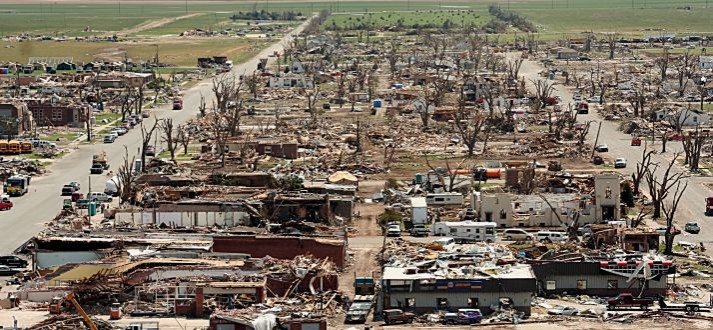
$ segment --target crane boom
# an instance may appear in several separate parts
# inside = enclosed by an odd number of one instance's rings
[[[71,292],[67,294],[66,299],[70,301],[83,319],[85,323],[89,328],[91,330],[98,330],[98,329],[96,325],[91,319],[81,306],[76,300],[74,295],[75,294]]]

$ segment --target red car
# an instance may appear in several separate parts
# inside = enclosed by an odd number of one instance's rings
[[[8,210],[12,208],[13,207],[13,203],[10,201],[0,200],[0,210]]]

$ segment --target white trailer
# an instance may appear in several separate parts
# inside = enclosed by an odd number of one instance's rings
[[[449,192],[444,192],[442,193],[431,193],[427,195],[426,200],[426,204],[433,206],[462,206],[464,199],[463,195],[459,193]]]
[[[498,225],[494,222],[476,222],[468,220],[467,221],[449,222],[436,222],[431,226],[432,234],[436,236],[448,236],[453,238],[458,241],[475,241],[494,242],[497,238],[496,229]]]
[[[428,210],[426,200],[426,198],[422,197],[411,197],[412,222],[414,225],[419,224],[428,224]]]

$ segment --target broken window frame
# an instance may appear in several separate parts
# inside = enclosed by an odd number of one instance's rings
[[[440,297],[442,298],[436,298],[436,309],[441,310],[443,310],[448,309],[449,305],[448,302],[448,298],[444,298]]]

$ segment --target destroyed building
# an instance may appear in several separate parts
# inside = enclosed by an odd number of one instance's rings
[[[664,295],[669,286],[668,275],[676,272],[671,260],[664,260],[636,259],[632,258],[627,260],[615,260],[593,261],[576,260],[562,261],[552,260],[532,264],[532,268],[537,278],[538,293],[546,295],[567,293],[576,295],[615,296],[621,293],[630,293],[637,296],[641,295],[648,296]]]
[[[32,114],[28,108],[26,103],[22,102],[13,101],[9,102],[4,102],[0,103],[0,134],[9,135],[20,135],[26,132],[33,130],[35,121],[34,120]]]
[[[514,195],[507,193],[485,194],[477,193],[473,195],[473,209],[478,210],[482,221],[492,221],[497,223],[499,227],[546,227],[561,226],[560,220],[569,223],[577,216],[580,224],[597,223],[620,219],[620,184],[618,175],[606,174],[594,176],[594,196],[571,193],[547,193],[535,195]]]
[[[300,237],[268,236],[242,235],[234,236],[217,236],[213,238],[212,252],[221,253],[240,253],[247,254],[255,258],[261,258],[267,256],[279,259],[291,259],[300,255],[311,255],[321,259],[328,259],[333,262],[337,267],[341,268],[345,266],[346,250],[346,245],[343,240],[325,239],[318,238]]]
[[[438,310],[456,310],[460,308],[478,308],[486,314],[498,310],[513,309],[526,315],[530,314],[531,295],[536,288],[536,277],[529,265],[519,264],[497,266],[496,261],[509,259],[514,260],[509,251],[496,244],[448,245],[443,251],[431,250],[427,246],[414,243],[398,242],[386,247],[385,263],[382,278],[382,294],[380,304],[381,309],[401,308],[415,311],[419,313],[426,313]]]
[[[268,193],[265,199],[262,200],[264,207],[265,217],[271,222],[281,222],[295,220],[330,224],[335,223],[336,217],[347,221],[351,219],[353,212],[353,198],[348,197],[325,194],[293,193]]]

